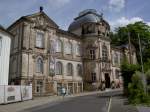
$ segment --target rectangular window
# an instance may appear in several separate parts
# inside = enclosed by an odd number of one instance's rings
[[[0,37],[0,55],[1,57],[2,47],[2,37]]]
[[[44,48],[44,34],[39,32],[38,31],[36,38],[36,47],[40,48]]]
[[[92,81],[92,82],[96,82],[96,73],[91,73]]]
[[[119,79],[119,72],[120,74],[119,70],[117,70],[115,71],[116,77],[116,79]]]
[[[37,82],[36,89],[36,93],[42,93],[43,89],[43,82],[38,80]]]
[[[95,50],[90,50],[90,59],[95,59]]]

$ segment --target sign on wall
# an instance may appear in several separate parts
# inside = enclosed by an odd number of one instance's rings
[[[32,99],[32,86],[14,86],[8,85],[10,86],[0,86],[0,104],[7,103],[9,103],[21,101]]]
[[[21,86],[5,86],[5,90],[4,88],[5,92],[5,103],[9,103],[14,102],[21,101],[20,87]]]

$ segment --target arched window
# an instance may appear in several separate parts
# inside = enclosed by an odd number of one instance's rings
[[[44,34],[40,32],[37,32],[36,41],[36,47],[40,48],[44,48]]]
[[[2,45],[2,37],[0,37],[0,55],[1,57]]]
[[[43,68],[44,70],[43,65],[43,60],[40,58],[38,58],[36,64],[36,72],[39,73],[43,73]]]
[[[118,60],[119,62],[118,58],[118,54],[116,52],[114,55],[114,64],[118,64]]]
[[[56,74],[58,75],[62,75],[63,73],[63,66],[61,62],[57,62],[56,65]]]
[[[77,66],[77,74],[78,76],[82,76],[83,72],[82,71],[82,67],[79,63]]]
[[[105,62],[108,58],[108,51],[106,46],[104,45],[103,44],[102,51],[102,58]]]
[[[66,54],[72,54],[72,43],[68,42],[66,44],[66,49],[65,47]]]
[[[67,66],[67,75],[72,76],[73,74],[73,65],[70,63],[68,63]]]
[[[59,38],[56,43],[56,52],[62,52],[63,43],[62,42]]]

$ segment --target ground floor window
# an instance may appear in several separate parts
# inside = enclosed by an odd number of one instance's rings
[[[115,71],[116,77],[116,79],[119,79],[119,70],[117,70]]]
[[[96,73],[91,73],[92,81],[92,82],[96,82]]]
[[[36,82],[36,93],[42,93],[43,91],[43,82],[39,80],[39,81]]]

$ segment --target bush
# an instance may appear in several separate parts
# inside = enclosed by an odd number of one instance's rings
[[[147,91],[150,96],[150,69],[146,72],[146,76],[147,86]]]
[[[136,71],[139,69],[139,66],[137,65],[127,63],[127,61],[125,61],[122,63],[121,70],[123,78],[124,94],[128,96],[128,87],[129,83],[133,82],[131,80],[132,76],[135,72]]]
[[[129,83],[128,88],[128,97],[129,95],[128,99],[129,97],[129,102],[135,104],[145,103],[149,103],[150,99],[148,95],[144,93],[143,84],[142,83],[142,79],[141,74],[143,73],[137,72],[132,76],[132,77],[131,81],[133,82]]]

